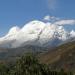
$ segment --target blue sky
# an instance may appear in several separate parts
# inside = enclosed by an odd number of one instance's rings
[[[13,26],[16,25],[21,27],[26,23],[32,20],[38,19],[39,20],[40,20],[45,16],[47,15],[54,16],[61,18],[68,19],[75,19],[75,0],[0,0],[0,36],[5,35],[3,34],[7,33],[8,29],[9,29]],[[75,26],[71,26],[74,27],[75,27]]]

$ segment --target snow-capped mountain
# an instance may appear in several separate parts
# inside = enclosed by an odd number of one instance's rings
[[[63,26],[52,24],[48,22],[44,22],[36,20],[34,21],[32,21],[24,25],[24,27],[20,28],[16,26],[12,27],[9,31],[4,37],[0,38],[0,47],[7,47],[14,48],[23,46],[28,45],[41,46],[41,47],[56,46],[60,44],[60,43],[65,41],[71,38],[71,37],[75,37],[75,32],[73,31],[69,32],[65,30]]]

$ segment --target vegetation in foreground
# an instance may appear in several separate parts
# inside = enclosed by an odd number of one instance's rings
[[[74,75],[70,72],[65,72],[62,68],[60,71],[52,70],[51,70],[49,66],[44,64],[39,63],[39,62],[33,54],[26,54],[24,55],[20,58],[18,59],[14,65],[12,64],[10,65],[0,64],[0,75]]]

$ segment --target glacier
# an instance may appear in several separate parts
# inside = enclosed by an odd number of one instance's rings
[[[44,47],[48,47],[57,46],[61,43],[71,38],[75,37],[75,31],[71,30],[73,31],[70,32],[66,30],[65,29],[64,27],[56,23],[55,25],[55,23],[53,24],[49,22],[45,22],[37,20],[33,20],[35,21],[31,21],[23,26],[24,27],[20,28],[17,26],[15,26],[11,28],[10,29],[7,34],[3,37],[0,38],[0,47],[15,48],[24,46],[29,45],[37,46]]]

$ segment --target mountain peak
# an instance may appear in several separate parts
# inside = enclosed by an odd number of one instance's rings
[[[72,36],[68,34],[75,34],[74,33],[74,31],[73,31],[70,33],[68,31],[67,32],[63,26],[61,26],[49,23],[50,22],[47,23],[46,21],[46,23],[41,21],[35,20],[33,21],[32,21],[24,25],[24,27],[20,29],[18,26],[15,26],[10,29],[7,35],[2,38],[0,38],[1,43],[0,41],[0,43],[3,45],[4,44],[8,45],[7,44],[9,45],[10,43],[13,48],[15,47],[19,47],[27,45],[32,45],[43,46],[41,47],[46,46],[48,46],[46,45],[51,46],[55,46],[52,44],[56,43],[56,45],[57,45],[66,40],[70,38]]]
[[[75,31],[73,29],[70,33],[71,37],[75,37]]]
[[[36,20],[35,20],[33,21],[32,21],[26,24],[22,29],[22,31],[29,30],[34,30],[34,29],[38,30],[42,28],[46,25],[44,22]]]
[[[20,28],[17,26],[12,27],[9,31],[8,34],[8,35],[17,34],[15,33],[19,32]]]

